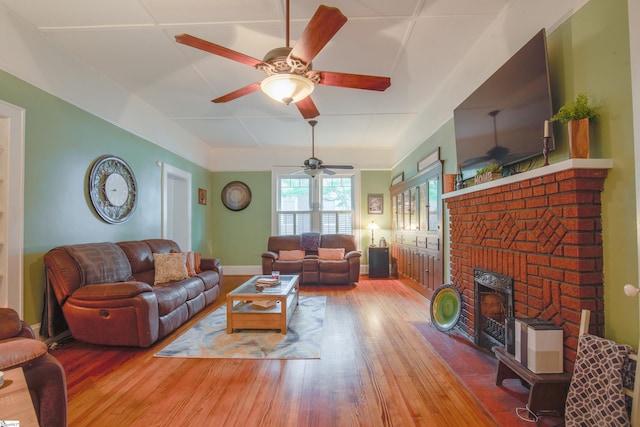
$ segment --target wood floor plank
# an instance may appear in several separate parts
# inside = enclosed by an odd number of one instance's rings
[[[368,280],[364,278],[355,286],[301,286],[301,295],[326,295],[327,299],[321,358],[306,360],[263,360],[158,358],[153,355],[223,302],[223,298],[168,337],[147,349],[95,346],[74,341],[60,346],[52,352],[65,366],[69,388],[69,426],[142,426],[147,427],[180,425],[269,426],[373,426],[496,426],[494,420],[433,350],[412,324],[429,320],[428,300],[398,280]],[[247,278],[225,277],[224,295]]]

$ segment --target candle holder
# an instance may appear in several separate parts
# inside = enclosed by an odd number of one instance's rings
[[[543,151],[542,151],[544,159],[544,166],[548,166],[549,164],[548,158],[549,154],[549,143],[550,137],[543,137]]]

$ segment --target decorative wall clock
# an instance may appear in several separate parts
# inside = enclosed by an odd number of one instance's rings
[[[251,192],[248,186],[244,183],[240,181],[232,181],[223,188],[221,195],[222,202],[227,208],[233,211],[239,211],[244,209],[251,203]]]
[[[106,222],[115,224],[127,221],[135,210],[137,198],[137,184],[133,172],[127,163],[121,158],[110,155],[106,155],[98,158],[94,163],[91,170],[88,183],[90,199],[97,214]]]

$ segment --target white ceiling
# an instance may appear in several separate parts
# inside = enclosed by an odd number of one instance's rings
[[[259,158],[271,157],[271,167],[289,150],[310,150],[310,128],[295,107],[275,103],[259,91],[225,104],[213,104],[210,100],[263,78],[265,74],[248,66],[177,43],[174,38],[175,34],[187,33],[260,59],[271,49],[285,45],[285,0],[0,0],[2,4],[51,43],[74,56],[102,75],[140,98],[218,152],[237,149],[260,153]],[[316,87],[312,97],[321,114],[316,129],[316,146],[326,163],[359,162],[357,156],[341,156],[340,151],[389,153],[383,161],[363,161],[357,167],[389,167],[429,135],[428,126],[417,130],[417,122],[424,121],[435,95],[446,98],[441,89],[467,54],[497,20],[524,0],[328,0],[329,5],[339,8],[349,19],[345,25],[314,59],[313,69],[391,77],[391,87],[383,92],[321,86]],[[321,2],[313,0],[291,0],[291,46]],[[524,36],[508,50],[514,51],[547,23],[531,15]],[[543,1],[561,8],[564,15],[579,0]],[[429,124],[433,130],[442,122]]]

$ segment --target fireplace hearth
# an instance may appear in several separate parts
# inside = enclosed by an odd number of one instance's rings
[[[494,345],[505,345],[505,325],[507,317],[513,317],[513,282],[512,278],[480,269],[474,267],[474,295],[475,309],[474,342],[481,347],[491,349]]]

